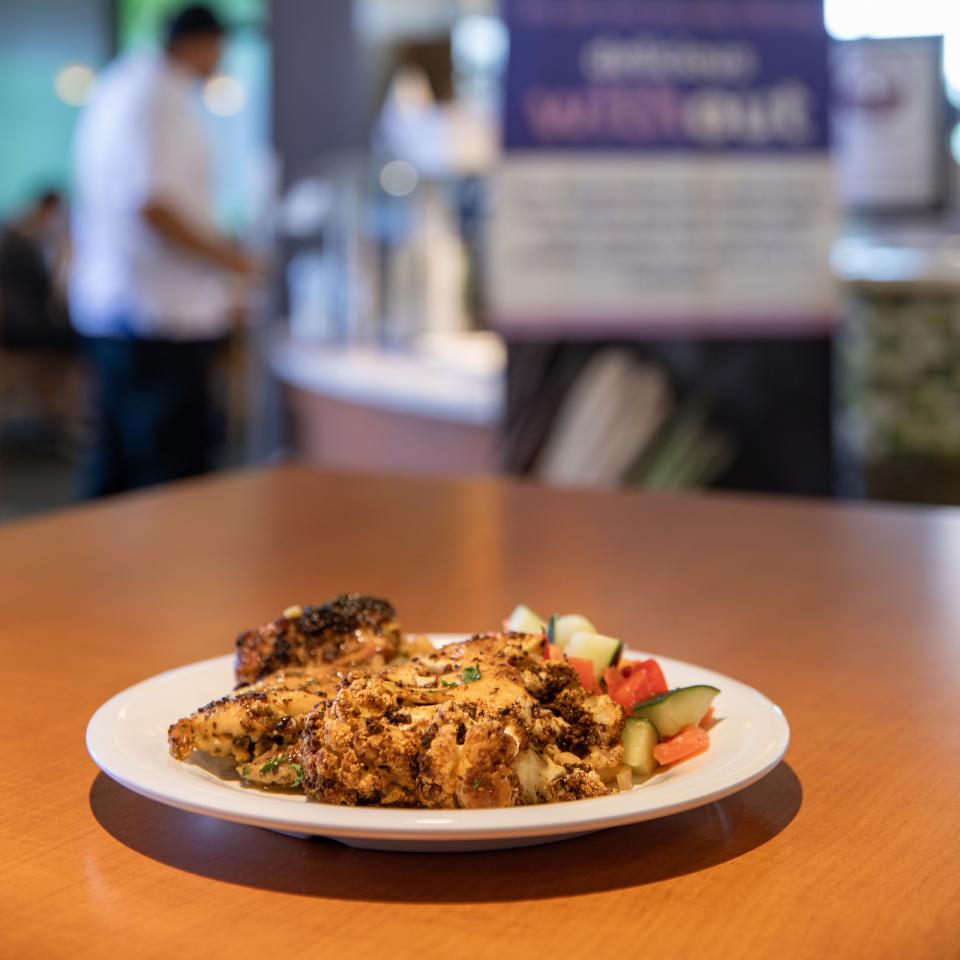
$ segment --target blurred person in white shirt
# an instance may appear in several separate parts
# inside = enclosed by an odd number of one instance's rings
[[[220,233],[214,221],[211,158],[193,93],[197,83],[212,74],[221,56],[224,27],[208,7],[193,4],[170,19],[164,48],[159,54],[123,56],[103,72],[79,124],[75,147],[74,255],[70,280],[70,308],[75,329],[85,338],[98,375],[99,428],[85,492],[97,496],[199,474],[209,469],[212,416],[209,383],[215,352],[231,329],[228,277],[254,273],[253,261]]]

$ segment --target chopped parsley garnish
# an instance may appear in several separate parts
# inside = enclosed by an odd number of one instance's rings
[[[260,768],[260,774],[272,773],[280,764],[286,761],[285,755],[280,756],[272,759],[263,764]]]
[[[245,764],[241,769],[241,775],[245,778],[248,776],[249,772],[249,766]]]
[[[481,781],[480,778],[475,778],[472,782],[472,787],[473,789],[477,789],[481,785]]]
[[[293,789],[300,786],[303,780],[303,769],[301,764],[292,762],[290,764],[296,773],[296,779],[292,785]]]
[[[462,678],[465,683],[469,683],[474,682],[480,679],[481,675],[479,667],[475,665],[470,665],[472,666],[465,667],[462,672]]]
[[[454,687],[459,685],[458,682],[454,681],[449,682],[441,679],[441,683],[443,687]]]

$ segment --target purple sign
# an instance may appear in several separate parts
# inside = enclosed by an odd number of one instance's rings
[[[505,145],[508,150],[658,150],[792,152],[825,150],[828,138],[827,41],[823,23],[822,0],[506,0],[505,11],[511,38],[505,117]]]
[[[490,231],[490,305],[498,327],[517,336],[595,336],[677,331],[719,333],[824,328],[834,316],[834,286],[828,254],[837,227],[828,141],[827,43],[820,0],[504,0],[511,41],[505,112],[505,156],[498,172]]]

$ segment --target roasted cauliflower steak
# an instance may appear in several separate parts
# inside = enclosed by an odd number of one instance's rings
[[[304,788],[308,796],[327,803],[445,808],[483,808],[606,796],[622,758],[623,710],[605,695],[586,692],[569,663],[543,660],[544,636],[503,632],[481,635],[370,674],[348,674],[333,697],[320,701],[304,721],[300,752]]]

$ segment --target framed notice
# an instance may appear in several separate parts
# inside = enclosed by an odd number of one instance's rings
[[[496,178],[495,205],[490,227],[491,299],[495,326],[512,335],[532,337],[802,331],[828,326],[834,313],[828,250],[836,228],[828,144],[827,44],[819,0],[505,0],[505,12],[511,39],[504,121],[504,160]]]
[[[948,169],[947,104],[942,77],[942,37],[914,37],[904,38],[851,40],[837,43],[832,52],[833,96],[833,136],[840,203],[850,210],[897,213],[930,210],[946,204],[948,192]]]

